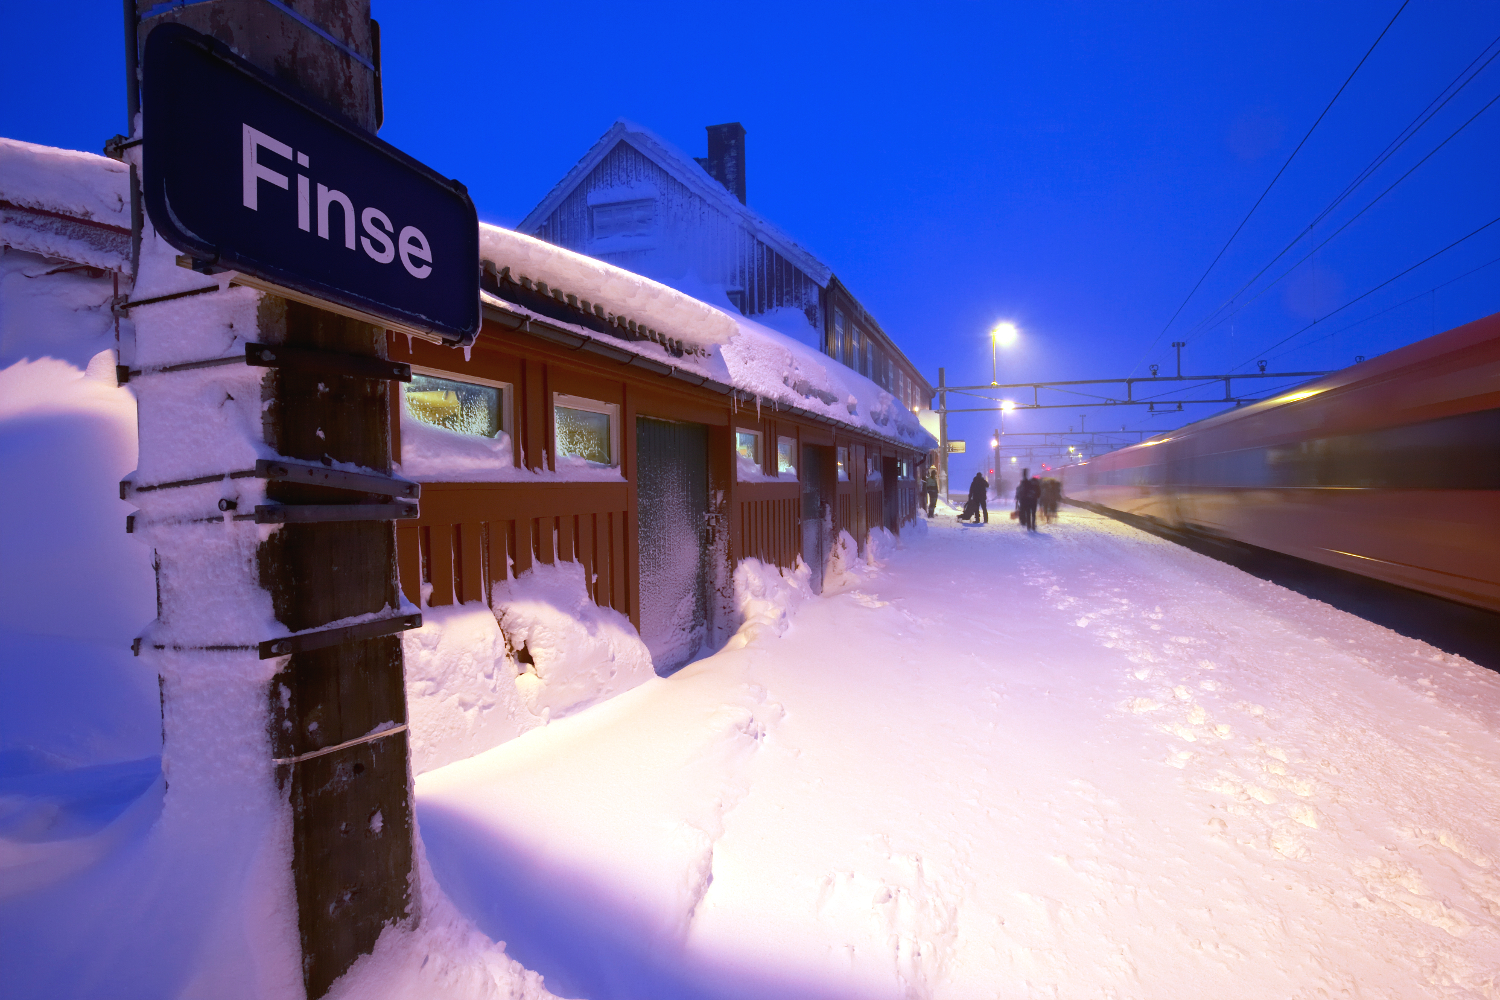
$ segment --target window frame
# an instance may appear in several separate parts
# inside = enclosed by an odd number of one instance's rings
[[[736,426],[734,429],[735,435],[734,447],[737,458],[742,457],[739,453],[739,444],[738,435],[743,434],[752,435],[756,442],[756,456],[754,460],[757,468],[764,474],[765,470],[765,461],[766,451],[764,445],[765,434],[762,430],[752,428]]]
[[[798,463],[798,438],[794,435],[777,435],[777,465],[776,474],[779,478],[784,474],[781,465],[781,447],[783,443],[788,443],[791,449],[790,454],[792,459],[791,466],[794,477],[800,480],[800,471]]]
[[[849,482],[850,447],[846,446],[837,446],[836,451],[836,482]]]
[[[410,369],[413,374],[442,379],[447,381],[470,384],[500,389],[500,431],[511,438],[513,455],[518,454],[515,444],[515,436],[513,430],[513,401],[514,387],[513,383],[467,375],[459,377],[454,373],[424,366],[411,365]],[[400,394],[400,415],[406,415],[405,395],[409,383],[398,383]],[[430,423],[426,426],[438,426]]]
[[[606,415],[609,419],[610,454],[611,460],[607,467],[620,469],[623,465],[620,450],[620,404],[553,391],[552,396],[552,431],[551,450],[552,466],[555,471],[558,458],[566,457],[558,452],[557,415],[556,410],[558,406]],[[574,457],[583,457],[568,453]]]

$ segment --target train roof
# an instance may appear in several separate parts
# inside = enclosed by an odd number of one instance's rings
[[[1110,454],[1160,443],[1188,432],[1195,433],[1259,415],[1279,407],[1331,391],[1355,385],[1382,381],[1457,352],[1500,339],[1500,313],[1495,313],[1307,382],[1292,386],[1271,397],[1244,406],[1228,409],[1158,434]],[[1493,390],[1500,394],[1500,383]]]

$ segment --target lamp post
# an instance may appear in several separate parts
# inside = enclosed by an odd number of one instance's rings
[[[992,349],[992,386],[998,386],[997,346],[1008,346],[1017,339],[1018,331],[1015,325],[1009,322],[999,322],[991,329]]]

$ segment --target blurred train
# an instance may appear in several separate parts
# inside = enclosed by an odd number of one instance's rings
[[[1065,498],[1084,507],[1142,517],[1164,528],[1231,539],[1494,611],[1500,611],[1500,314],[1495,314],[1262,400],[1062,470]]]

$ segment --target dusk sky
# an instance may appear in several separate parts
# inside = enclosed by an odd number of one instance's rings
[[[1000,358],[1000,382],[1145,374],[1150,362],[1172,369],[1172,340],[1185,340],[1187,372],[1251,371],[1262,357],[1276,370],[1336,369],[1500,309],[1500,222],[1283,344],[1281,340],[1500,216],[1500,107],[1481,112],[1499,93],[1500,3],[1410,0],[1176,320],[1166,324],[1400,7],[1400,2],[1181,4],[690,5],[418,3],[375,2],[384,37],[385,139],[468,185],[484,220],[514,226],[618,117],[641,123],[691,155],[704,155],[704,125],[739,120],[747,130],[748,204],[830,264],[932,382],[943,365],[951,385],[990,381],[988,328],[1001,319],[1018,324],[1022,339]],[[0,135],[94,152],[125,125],[120,4],[100,1],[10,7],[0,63],[8,98],[0,107]],[[1476,76],[1228,310],[1208,319],[1464,74]],[[1006,430],[1064,430],[1088,411],[1090,427],[1166,429],[1214,407],[1151,417],[1142,408],[1014,413]],[[1473,121],[1305,264],[1254,297],[1473,117]],[[988,415],[954,419],[950,434],[976,445],[996,422]]]

